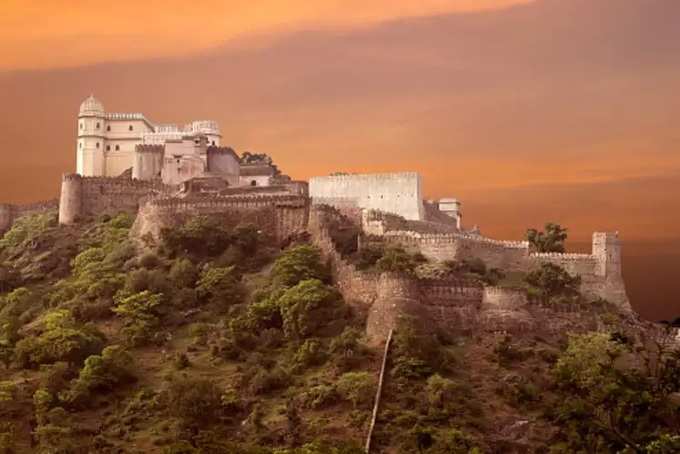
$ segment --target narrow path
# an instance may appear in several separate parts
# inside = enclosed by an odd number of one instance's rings
[[[372,437],[374,430],[378,414],[386,368],[388,355],[392,340],[393,330],[390,330],[385,346],[379,379],[378,385],[375,398],[371,422],[370,424],[366,442],[365,450],[367,454],[370,453]]]

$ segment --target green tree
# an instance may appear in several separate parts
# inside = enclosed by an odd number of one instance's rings
[[[292,287],[305,280],[314,279],[327,282],[329,278],[328,270],[321,261],[320,251],[316,247],[309,245],[298,245],[286,250],[275,262],[272,272],[272,281],[275,287]]]
[[[545,223],[544,232],[539,231],[535,229],[528,229],[526,237],[530,244],[537,252],[544,253],[561,253],[565,252],[565,248],[564,244],[568,236],[566,228],[562,228],[559,224],[551,223]]]
[[[341,296],[337,290],[326,285],[318,279],[306,279],[285,291],[278,301],[282,319],[284,332],[289,339],[303,339],[316,334],[331,321],[343,317],[345,308]]]
[[[538,296],[542,302],[546,303],[556,298],[562,298],[573,299],[579,296],[579,290],[581,282],[580,276],[572,276],[560,266],[550,263],[543,263],[540,268],[529,273],[525,276],[525,281],[530,287],[530,292]]]
[[[242,296],[242,289],[240,284],[240,280],[233,265],[228,267],[210,267],[202,272],[196,288],[200,297],[214,303],[218,303],[222,306],[227,306],[240,303]]]
[[[348,372],[339,377],[336,385],[336,389],[342,397],[352,403],[355,409],[359,407],[365,407],[370,405],[373,400],[376,382],[373,376],[366,372]]]
[[[128,344],[134,346],[142,345],[150,340],[159,324],[159,318],[162,314],[163,304],[163,295],[145,291],[120,299],[113,311],[124,319],[124,325],[122,332],[125,336]]]

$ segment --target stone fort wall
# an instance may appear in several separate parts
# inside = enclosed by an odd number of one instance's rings
[[[165,185],[158,181],[143,181],[124,178],[84,177],[77,174],[68,174],[63,176],[59,210],[59,221],[63,224],[70,224],[83,217],[95,216],[103,214],[116,214],[122,212],[133,214],[137,212],[142,201],[146,198],[151,196],[169,193],[173,188]]]
[[[299,195],[255,195],[249,196],[238,195],[234,196],[207,196],[190,198],[160,197],[149,199],[140,207],[132,233],[138,237],[149,235],[158,240],[163,228],[176,226],[190,217],[204,215],[220,216],[228,226],[244,223],[252,223],[282,242],[306,231],[309,207],[307,198]]]
[[[47,201],[23,205],[7,204],[0,204],[0,236],[11,228],[15,222],[22,217],[35,214],[44,213],[58,209],[58,200],[54,199]]]
[[[313,204],[324,204],[336,207],[340,209],[349,209],[353,207],[378,210],[399,215],[408,220],[424,220],[424,212],[422,200],[421,177],[416,173],[394,173],[385,174],[343,175],[311,178],[309,182],[309,192]]]
[[[563,268],[571,274],[582,276],[582,291],[586,297],[592,299],[603,298],[630,309],[621,272],[621,245],[617,233],[597,232],[593,233],[592,254],[552,253],[532,253],[527,241],[502,241],[462,232],[440,233],[424,233],[408,230],[390,230],[400,227],[396,221],[363,215],[363,228],[380,241],[390,244],[399,245],[412,252],[418,252],[435,261],[481,259],[490,267],[508,271],[529,272],[544,263],[552,263]]]

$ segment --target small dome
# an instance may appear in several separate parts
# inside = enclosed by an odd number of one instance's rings
[[[92,95],[90,95],[87,99],[83,101],[80,107],[80,111],[79,111],[81,115],[104,115],[104,108],[103,104]]]

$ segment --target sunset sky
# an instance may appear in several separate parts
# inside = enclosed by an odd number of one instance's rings
[[[655,310],[641,309],[653,318],[680,314],[680,240],[680,0],[394,0],[134,1],[99,2],[75,0],[28,1],[4,0],[0,18],[0,201],[27,202],[56,196],[60,173],[75,170],[75,119],[80,101],[93,92],[109,111],[138,111],[159,123],[215,118],[220,124],[225,143],[240,151],[267,152],[290,176],[303,179],[336,171],[362,172],[416,170],[424,176],[426,197],[455,196],[462,200],[466,225],[479,224],[483,233],[500,238],[521,238],[526,228],[552,220],[568,226],[575,242],[587,242],[593,230],[619,230],[627,245],[636,307],[647,297]]]

